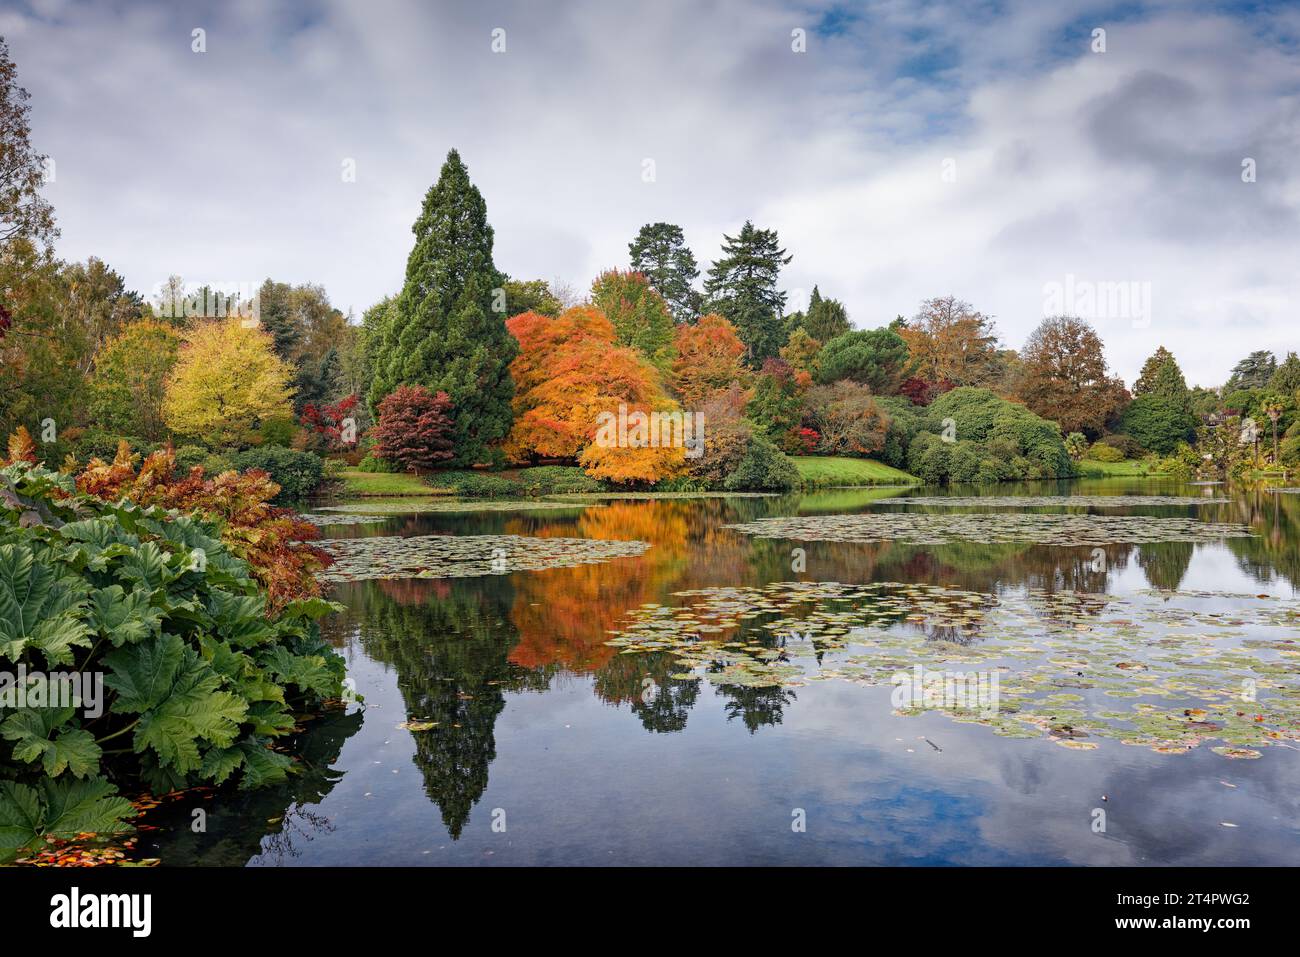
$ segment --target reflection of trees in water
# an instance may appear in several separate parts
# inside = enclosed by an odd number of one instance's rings
[[[396,589],[379,587],[383,582],[366,589],[364,601],[352,611],[360,623],[362,645],[370,656],[395,668],[408,717],[438,723],[436,727],[413,735],[416,748],[414,760],[422,775],[426,793],[440,808],[444,825],[453,839],[458,837],[472,810],[487,786],[489,765],[495,757],[494,725],[504,706],[504,691],[545,690],[552,673],[549,669],[529,669],[510,662],[509,656],[518,639],[508,614],[513,592],[505,578],[485,578],[455,582],[406,580]]]
[[[287,744],[298,759],[298,772],[282,785],[241,792],[232,786],[218,789],[210,803],[184,799],[161,807],[144,820],[159,830],[145,833],[140,850],[148,856],[159,857],[166,865],[193,866],[242,866],[258,854],[275,864],[300,856],[300,845],[333,830],[333,823],[316,809],[346,772],[333,768],[347,739],[361,727],[364,712],[333,710],[312,721]],[[194,808],[202,807],[206,813],[205,832],[195,833],[192,829]]]
[[[675,680],[670,675],[682,672],[683,667],[672,654],[665,651],[631,655],[617,655],[595,673],[595,693],[603,700],[618,703],[627,702],[648,732],[665,733],[680,731],[685,727],[690,709],[695,705],[700,689],[701,679]]]
[[[725,699],[725,709],[729,721],[739,718],[752,735],[761,727],[782,724],[785,706],[797,700],[794,689],[775,687],[754,687],[734,685],[724,685],[717,688],[719,696]]]
[[[1229,539],[1227,543],[1241,569],[1260,583],[1272,583],[1280,577],[1294,586],[1300,586],[1300,495],[1269,492],[1258,488],[1239,493],[1230,505],[1218,506],[1215,521],[1236,521],[1248,526],[1257,537]]]
[[[1157,589],[1173,591],[1178,589],[1190,566],[1196,546],[1189,542],[1165,542],[1152,544],[1143,544],[1138,548],[1137,563],[1142,569],[1150,586]]]

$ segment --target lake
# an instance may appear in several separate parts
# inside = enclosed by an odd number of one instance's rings
[[[788,496],[583,502],[539,511],[381,513],[372,524],[326,525],[324,537],[499,536],[648,542],[641,554],[521,571],[506,538],[474,539],[492,574],[339,581],[331,592],[346,608],[324,624],[364,701],[306,723],[293,744],[303,770],[288,786],[249,793],[220,789],[185,794],[148,815],[139,852],[167,864],[328,865],[817,864],[850,865],[1252,865],[1300,863],[1300,601],[1300,495],[1139,479],[993,486],[989,488],[836,490]],[[972,671],[985,680],[955,704],[941,692]],[[1089,496],[1068,508],[1037,496]],[[958,504],[882,501],[960,496]],[[195,806],[206,809],[206,831],[190,828]],[[1009,540],[1032,523],[1034,542]]]

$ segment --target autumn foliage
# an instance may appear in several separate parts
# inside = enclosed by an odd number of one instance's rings
[[[76,477],[78,492],[111,501],[126,499],[145,506],[156,505],[189,513],[195,512],[222,525],[222,540],[233,553],[248,563],[255,579],[268,590],[268,614],[274,615],[288,602],[321,594],[315,572],[333,562],[325,552],[310,543],[320,535],[316,527],[295,517],[294,512],[267,504],[281,489],[266,473],[256,469],[241,473],[230,471],[209,479],[197,465],[184,475],[179,472],[170,446],[149,455],[136,467],[138,458],[123,441],[111,464],[96,458]]]
[[[506,325],[521,347],[510,369],[515,382],[514,425],[506,445],[506,454],[517,462],[536,457],[577,459],[590,476],[621,482],[654,482],[679,472],[684,458],[682,448],[601,446],[595,440],[602,413],[617,414],[621,405],[627,413],[674,412],[678,409],[661,387],[658,372],[635,348],[617,345],[613,324],[597,309],[577,306],[554,318],[527,312],[509,319]]]
[[[323,404],[318,406],[312,403],[305,404],[300,417],[300,424],[323,442],[331,450],[339,450],[353,443],[345,441],[344,430],[346,420],[353,415],[359,401],[358,394],[352,394],[332,404]]]
[[[716,393],[727,389],[735,381],[747,387],[750,375],[741,361],[747,351],[734,325],[720,315],[711,314],[703,316],[695,325],[684,325],[677,328],[675,345],[677,354],[673,367],[675,388],[683,403],[688,407],[697,405]]]
[[[454,429],[451,415],[452,405],[447,392],[430,393],[423,385],[402,385],[378,403],[379,423],[369,432],[374,441],[373,454],[408,471],[426,471],[451,459],[454,454]]]

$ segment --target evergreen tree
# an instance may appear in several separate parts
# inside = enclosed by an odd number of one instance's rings
[[[757,369],[767,358],[776,357],[785,340],[782,318],[786,297],[777,287],[781,267],[793,259],[780,246],[776,231],[757,229],[747,220],[736,237],[724,236],[722,256],[709,271],[705,286],[710,311],[720,314],[734,325],[746,346],[748,363]]]
[[[1135,398],[1147,395],[1162,399],[1181,411],[1185,412],[1190,411],[1190,393],[1183,374],[1174,357],[1165,347],[1160,346],[1153,355],[1147,359],[1133,388],[1133,394]]]
[[[1278,367],[1268,383],[1267,388],[1272,392],[1285,397],[1294,398],[1300,390],[1300,359],[1295,352],[1288,352],[1286,359]]]
[[[293,314],[292,299],[292,287],[286,283],[275,282],[268,277],[258,290],[258,317],[261,328],[272,336],[276,353],[285,361],[291,361],[297,350],[300,337],[300,330]]]
[[[802,321],[802,327],[811,337],[824,344],[852,329],[845,307],[838,300],[822,298],[815,284],[807,312]]]
[[[653,288],[668,304],[676,323],[692,323],[699,317],[702,303],[700,293],[692,286],[700,274],[694,255],[685,244],[682,229],[675,225],[661,222],[643,225],[635,240],[628,244],[632,270],[643,273]]]
[[[1259,350],[1251,353],[1234,367],[1231,375],[1223,391],[1225,395],[1236,391],[1266,388],[1277,368],[1276,360],[1272,353],[1266,350]]]
[[[401,384],[415,384],[450,395],[454,425],[455,464],[470,465],[485,461],[493,454],[491,446],[507,436],[512,422],[511,404],[513,385],[508,368],[519,347],[505,327],[504,316],[492,310],[494,290],[504,288],[505,279],[492,262],[493,231],[487,220],[486,205],[456,150],[451,150],[436,183],[426,194],[421,212],[413,226],[416,241],[408,260],[404,286],[392,309],[385,314],[373,354],[373,376],[368,397],[372,410]]]

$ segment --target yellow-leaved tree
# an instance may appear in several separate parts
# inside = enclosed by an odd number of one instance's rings
[[[245,325],[243,319],[233,318],[199,324],[188,333],[169,383],[163,405],[164,420],[173,432],[194,438],[211,447],[239,445],[249,440],[259,422],[270,417],[292,415],[291,369],[275,354],[272,337],[258,327]]]

